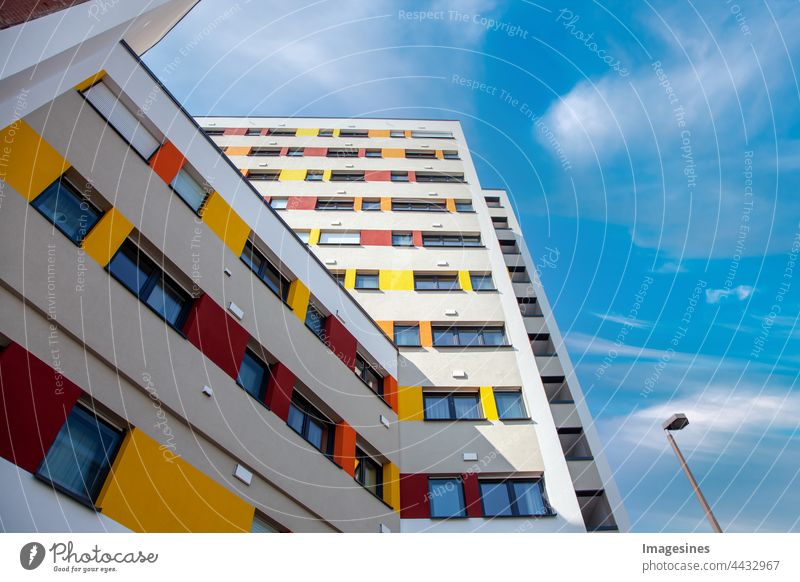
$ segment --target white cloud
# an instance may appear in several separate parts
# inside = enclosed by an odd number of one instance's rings
[[[664,274],[673,274],[684,273],[688,271],[688,268],[684,267],[682,263],[674,261],[667,261],[654,270],[655,273]]]
[[[740,285],[730,289],[706,289],[706,302],[711,304],[718,303],[724,298],[730,297],[734,297],[740,301],[744,300],[751,296],[754,290],[752,286]]]
[[[647,329],[652,327],[652,323],[650,322],[637,319],[633,319],[619,315],[599,313],[593,313],[593,315],[603,321],[618,324],[629,327],[640,329]]]

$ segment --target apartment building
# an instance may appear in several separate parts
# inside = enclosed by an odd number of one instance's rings
[[[616,531],[627,528],[626,518],[587,407],[506,192],[481,188],[460,124],[456,121],[383,119],[200,117],[198,123],[269,204],[393,341],[399,351],[397,400],[401,528],[402,532]],[[312,301],[306,323],[314,327],[317,316]],[[358,363],[369,378],[369,363]]]
[[[137,50],[120,38],[111,46],[87,40],[98,67],[72,86],[51,85],[55,71],[49,66],[0,81],[4,94],[27,95],[27,107],[0,130],[0,487],[0,529],[6,531],[267,532],[400,532],[399,435],[397,405],[398,350],[391,340],[204,133],[141,62]],[[175,21],[145,12],[149,31],[166,31]],[[68,79],[87,64],[79,60],[61,75]],[[165,10],[193,4],[155,2]]]

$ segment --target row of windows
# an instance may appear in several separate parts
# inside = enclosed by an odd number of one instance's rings
[[[439,235],[421,233],[422,247],[482,247],[480,235],[456,234]],[[361,244],[361,232],[335,231],[321,231],[317,245],[357,246]],[[397,231],[392,233],[392,245],[399,247],[414,247],[412,232]],[[308,244],[310,240],[310,231],[295,231],[302,241]]]
[[[425,183],[466,183],[464,175],[460,173],[422,172],[416,171],[414,181]],[[343,170],[331,170],[329,181],[334,182],[367,182],[365,171]],[[280,181],[281,170],[249,170],[248,179],[252,181]],[[412,181],[408,171],[391,171],[389,177],[390,182],[408,182]],[[324,181],[324,170],[306,170],[305,182]]]
[[[479,479],[480,498],[484,517],[528,517],[553,515],[552,510],[546,500],[541,479],[511,479],[505,480]],[[429,478],[428,483],[428,494],[430,501],[430,513],[432,518],[462,518],[467,517],[463,484],[460,478]]]
[[[437,347],[474,347],[507,346],[504,330],[504,326],[484,326],[460,325],[458,326],[432,326],[432,346]],[[421,347],[420,332],[419,324],[394,324],[394,340],[396,345],[400,347]]]
[[[360,150],[355,148],[322,148],[326,150],[323,156],[331,158],[360,158]],[[274,147],[252,147],[247,155],[253,157],[280,157],[284,148]],[[416,150],[406,149],[404,155],[405,159],[437,159],[436,150]],[[305,157],[320,156],[313,151],[321,148],[286,147],[286,157]],[[364,149],[364,157],[371,158],[384,158],[383,149],[378,148]],[[450,160],[461,160],[457,150],[442,150],[443,159]],[[394,158],[397,156],[389,156]]]
[[[448,212],[447,203],[443,201],[437,201],[410,199],[391,199],[391,211]],[[355,211],[355,198],[335,198],[333,199],[317,199],[315,209],[321,211]],[[381,198],[362,198],[361,203],[361,211],[381,211]],[[471,200],[455,200],[454,204],[456,212],[472,213],[474,209]],[[270,206],[277,210],[284,210],[288,208],[289,197],[272,197],[269,202]]]
[[[458,274],[447,273],[443,274],[430,274],[414,273],[414,289],[418,291],[453,291],[462,290]],[[379,273],[375,271],[366,271],[356,270],[354,288],[361,290],[379,290]],[[492,291],[496,290],[494,286],[491,274],[475,273],[470,273],[471,286],[474,291]],[[344,285],[346,274],[342,272],[333,273],[340,284]]]
[[[248,128],[244,134],[248,136],[258,136],[262,135],[271,136],[297,136],[297,128]],[[454,139],[453,133],[446,131],[420,130],[410,130],[410,138],[435,139]],[[369,138],[369,130],[356,129],[340,129],[337,137],[346,138]],[[225,135],[225,129],[219,128],[204,128],[204,132],[208,135],[213,136]],[[318,129],[317,137],[334,137],[334,129],[330,128]],[[406,130],[389,130],[389,137],[394,138],[407,138]]]
[[[479,393],[461,391],[451,393],[431,392],[423,392],[424,420],[484,420]],[[519,420],[528,419],[520,390],[494,390],[494,397],[498,413],[498,417],[502,420]]]

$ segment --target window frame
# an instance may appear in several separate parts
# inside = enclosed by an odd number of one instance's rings
[[[440,326],[432,326],[432,343],[434,348],[488,348],[509,347],[504,326],[500,325],[489,325],[483,326],[465,325]],[[458,342],[454,344],[442,344],[436,342],[437,332],[455,332]],[[503,343],[497,344],[484,344],[484,334],[488,331],[495,332],[499,331],[502,335]],[[461,343],[460,336],[462,334],[474,334],[480,343],[465,344]]]
[[[365,171],[349,171],[335,170],[331,172],[330,181],[333,182],[365,182]]]
[[[289,415],[286,422],[287,426],[302,438],[311,446],[327,457],[331,459],[333,449],[334,431],[334,424],[303,397],[295,393],[290,403],[289,410]],[[312,420],[321,425],[321,430],[320,447],[318,447],[309,439],[308,430]],[[298,413],[302,415],[302,425],[299,431],[290,423],[288,419],[291,415],[292,409],[295,409]]]
[[[498,418],[503,421],[524,420],[530,420],[530,416],[528,412],[523,394],[521,389],[493,389],[493,393],[498,413]],[[512,394],[517,396],[522,414],[519,416],[503,416],[500,406],[497,403],[497,398],[498,394],[505,395]]]
[[[395,247],[405,248],[414,247],[413,236],[413,232],[399,231],[392,231],[392,246]],[[407,240],[409,241],[408,244],[402,244],[397,242],[395,237],[408,237]]]
[[[483,243],[480,234],[472,235],[473,234],[453,233],[443,234],[437,233],[433,234],[429,234],[422,232],[422,239],[423,247],[465,248],[483,248]],[[434,242],[438,239],[438,243]]]
[[[492,275],[489,273],[470,273],[470,284],[474,292],[490,292],[497,291],[496,285],[494,283]],[[484,282],[488,279],[490,287],[482,288],[476,287],[475,282],[479,277]]]
[[[211,193],[204,183],[198,180],[189,169],[187,165],[180,168],[173,179],[167,186],[199,217],[202,209]],[[178,179],[183,176],[199,187],[199,188],[204,194],[196,209],[192,204],[176,186],[179,182]]]
[[[448,273],[420,273],[414,272],[414,291],[430,292],[443,292],[462,291],[458,274]],[[435,288],[420,288],[418,284],[426,280],[435,284]],[[450,286],[444,287],[441,285],[451,283]]]
[[[447,212],[446,202],[426,200],[408,199],[399,199],[392,199],[392,211],[399,212]]]
[[[246,348],[237,372],[237,377],[234,382],[250,396],[263,404],[265,398],[271,370],[271,366],[261,358],[251,349]],[[248,358],[263,370],[264,373],[260,385],[257,389],[257,394],[253,394],[240,380],[240,376],[242,368]]]
[[[456,200],[454,201],[456,212],[461,213],[475,213],[474,205],[471,200]],[[464,207],[465,205],[468,206],[468,209],[463,209],[458,206]]]
[[[287,303],[289,290],[292,282],[290,278],[284,275],[281,271],[251,240],[247,240],[240,256],[240,260],[247,266],[266,287],[285,303]],[[257,256],[261,262],[258,269],[254,269],[252,264],[247,260],[244,257],[247,252]],[[266,271],[269,271],[279,279],[275,289],[265,277]]]
[[[370,212],[381,211],[381,202],[380,198],[362,198],[361,210],[366,212]],[[365,203],[369,203],[371,204],[378,203],[374,207],[370,208],[364,207]]]
[[[421,347],[421,343],[420,328],[419,324],[395,324],[393,327],[393,340],[396,346],[401,347]],[[416,329],[416,343],[398,343],[397,339],[398,335],[398,328],[401,328],[405,330],[412,329]]]
[[[365,158],[381,158],[383,157],[381,148],[367,148],[365,151]]]
[[[325,342],[325,324],[328,317],[322,309],[320,309],[314,301],[309,301],[307,308],[306,315],[303,322],[306,328],[314,334],[321,341]],[[320,329],[318,333],[309,323],[309,315],[313,314],[317,315],[320,323]]]
[[[379,290],[379,272],[364,271],[360,270],[356,270],[355,277],[354,289],[361,290]],[[364,286],[359,284],[359,281],[364,277],[374,277],[374,286]]]
[[[253,146],[248,153],[248,156],[253,157],[280,157],[281,148],[273,147]]]
[[[478,484],[483,516],[489,518],[510,518],[533,517],[550,517],[556,515],[549,503],[545,491],[543,478],[539,477],[537,478],[517,478],[495,479],[479,479]],[[544,513],[522,513],[519,509],[519,497],[514,489],[514,483],[530,483],[538,485],[539,490],[544,509]],[[511,515],[492,514],[486,511],[486,506],[484,499],[483,485],[505,485],[509,501],[509,506],[511,510]]]
[[[447,421],[485,421],[486,419],[483,410],[479,392],[456,391],[447,393],[445,392],[423,391],[423,419],[426,421],[436,422]],[[429,417],[426,402],[428,398],[433,398],[446,399],[448,408],[448,418],[433,418]],[[474,417],[459,417],[457,413],[456,404],[457,399],[467,400],[468,399],[474,399],[475,403],[474,409],[478,412],[478,416]]]
[[[428,493],[430,519],[456,519],[467,518],[466,499],[463,484],[463,480],[457,477],[428,477]],[[455,489],[458,492],[460,508],[459,514],[455,515],[434,515],[434,505],[433,500],[438,496],[433,493],[433,482],[455,482],[457,485]],[[445,484],[445,491],[447,487]]]
[[[358,464],[355,469],[354,478],[363,488],[382,500],[383,498],[383,466],[368,454],[364,452],[362,448],[357,446],[355,456]],[[364,481],[364,471],[363,467],[369,465],[373,465],[376,473],[376,482],[375,491],[369,488]]]
[[[315,210],[320,211],[354,211],[355,207],[355,201],[351,198],[342,198],[324,199],[318,198],[315,205]]]
[[[357,352],[355,361],[354,372],[357,377],[372,391],[382,398],[383,396],[383,382],[384,378],[361,354]],[[370,373],[373,375],[373,379],[376,380],[376,389],[374,389],[369,385],[369,381],[364,377],[369,375]],[[358,370],[360,365],[361,371]]]
[[[322,231],[320,234],[320,238],[317,244],[319,245],[336,246],[361,246],[361,235],[360,231],[351,232],[343,231]],[[342,235],[341,234],[357,236],[356,242],[327,242],[323,239],[330,235]]]
[[[305,153],[304,154],[305,147],[288,147],[286,157],[304,157]]]
[[[31,206],[59,231],[75,245],[80,247],[85,239],[91,231],[100,221],[105,213],[98,208],[85,196],[80,191],[63,173],[51,184],[30,202]],[[74,200],[81,211],[86,212],[83,208],[84,203],[95,216],[94,220],[77,240],[73,237],[44,211],[42,207],[46,195],[55,192],[56,201],[63,191],[70,195]],[[80,235],[80,228],[78,234]]]

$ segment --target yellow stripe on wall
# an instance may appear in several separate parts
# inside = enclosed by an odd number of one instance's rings
[[[116,208],[112,208],[102,216],[100,220],[82,242],[82,247],[88,255],[92,257],[97,263],[104,267],[106,266],[133,229],[133,224],[120,212]]]
[[[231,156],[247,156],[251,149],[249,146],[228,146],[225,150],[226,155]]]
[[[250,227],[230,206],[217,192],[213,192],[208,198],[201,211],[202,219],[211,229],[231,250],[237,256],[241,255],[250,232]]]
[[[380,207],[381,211],[391,211],[392,209],[392,199],[389,197],[381,197],[380,200]]]
[[[485,418],[489,420],[498,420],[499,416],[496,405],[493,389],[491,386],[480,387],[480,398]]]
[[[396,512],[400,512],[400,475],[398,466],[392,463],[387,463],[383,468],[383,493],[384,501],[393,508]]]
[[[456,209],[455,200],[451,198],[447,198],[446,201],[446,207],[449,212],[456,212]]]
[[[354,200],[354,211],[361,211],[362,209],[362,204],[363,198],[361,197],[355,197]]]
[[[347,289],[355,289],[356,273],[356,269],[347,269],[345,273],[344,287]]]
[[[311,229],[309,236],[308,245],[318,245],[320,238],[321,229]]]
[[[424,420],[424,408],[422,387],[416,386],[404,386],[398,388],[398,420],[403,421],[420,421]]]
[[[414,272],[411,270],[379,270],[379,290],[397,290],[401,291],[414,289]]]
[[[405,150],[400,148],[382,148],[382,158],[405,158]]]
[[[205,532],[249,532],[252,522],[255,508],[138,429],[133,429],[126,437],[114,463],[112,471],[102,490],[97,503],[103,514],[137,532]]]
[[[298,128],[296,132],[296,136],[317,136],[319,132],[319,128]]]
[[[301,322],[305,321],[310,298],[310,290],[298,279],[291,283],[288,295],[287,302],[295,314]]]
[[[106,70],[100,70],[99,72],[91,76],[75,86],[74,89],[80,92],[84,91],[92,86],[100,80],[106,75]]]
[[[390,137],[390,130],[386,129],[387,130],[368,130],[368,137],[372,138],[381,137]]]
[[[19,120],[0,131],[0,143],[3,149],[4,173],[2,179],[29,201],[33,200],[69,168],[70,164],[46,141],[23,120]]]
[[[306,169],[284,169],[280,171],[279,181],[301,181],[305,180],[307,171]]]
[[[330,181],[332,173],[332,169],[325,169],[327,170],[323,170],[323,181]]]
[[[459,278],[459,282],[462,290],[469,291],[473,290],[471,282],[470,273],[469,271],[458,271]]]

